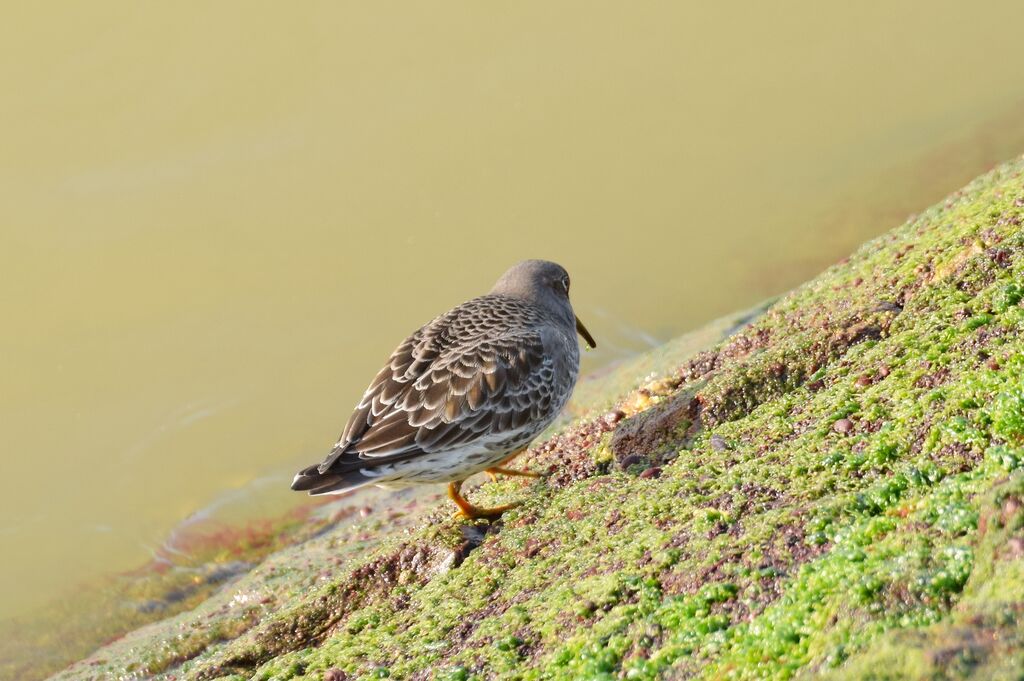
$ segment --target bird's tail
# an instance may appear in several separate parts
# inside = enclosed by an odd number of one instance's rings
[[[358,469],[340,473],[331,471],[320,473],[318,465],[313,465],[298,472],[295,476],[291,485],[291,489],[297,491],[307,491],[311,495],[340,494],[374,483],[374,479],[366,476]]]

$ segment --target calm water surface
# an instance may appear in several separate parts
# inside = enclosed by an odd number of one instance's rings
[[[990,165],[1024,150],[1024,62],[1019,53],[1024,4],[1010,0],[964,10],[962,3],[889,2],[849,6],[802,1],[735,7],[720,3],[333,3],[269,4],[87,3],[62,8],[26,3],[0,23],[0,303],[2,307],[0,416],[4,446],[0,459],[0,619],[42,605],[82,579],[143,564],[177,524],[212,505],[270,514],[297,500],[286,487],[293,470],[322,456],[378,365],[409,330],[456,303],[483,292],[508,265],[527,256],[558,260],[573,273],[575,306],[601,344],[586,360],[594,368],[796,284]]]

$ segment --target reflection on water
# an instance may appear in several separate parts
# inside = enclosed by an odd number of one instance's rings
[[[276,514],[299,500],[286,486],[294,469],[324,454],[371,376],[395,344],[419,323],[488,287],[510,263],[528,256],[558,260],[573,273],[575,306],[601,345],[584,360],[591,369],[642,350],[714,316],[788,288],[985,168],[1024,149],[1024,64],[1016,53],[1024,6],[1006,0],[964,19],[957,3],[934,3],[925,15],[913,1],[831,9],[803,0],[782,13],[768,3],[732,17],[726,6],[493,5],[408,6],[392,14],[373,4],[181,8],[173,4],[93,3],[58,15],[32,5],[0,28],[0,39],[14,59],[0,60],[0,80],[11,95],[0,109],[0,264],[5,332],[0,335],[0,415],[5,439],[0,494],[0,618],[30,611],[84,579],[133,568],[176,545],[163,542],[177,524],[222,499],[217,515],[255,517]]]

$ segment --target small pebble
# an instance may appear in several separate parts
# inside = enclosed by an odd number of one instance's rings
[[[648,479],[659,478],[661,474],[662,470],[660,467],[651,467],[644,471],[639,475],[639,478],[644,479]]]
[[[710,443],[711,447],[717,451],[726,451],[730,449],[728,442],[721,436],[717,434],[713,434],[710,439]]]
[[[881,301],[874,310],[878,312],[894,312],[898,313],[902,311],[903,307],[894,302],[890,301]]]
[[[1022,508],[1022,501],[1016,497],[1009,497],[1003,503],[1001,511],[1002,521],[1004,524],[1008,524],[1014,515]]]
[[[854,425],[850,419],[844,418],[836,421],[832,427],[835,432],[842,434],[848,433],[853,429]]]
[[[856,385],[860,387],[865,387],[870,386],[873,382],[872,378],[865,373],[857,378]]]
[[[1024,555],[1024,539],[1017,537],[1010,538],[1007,543],[1007,547],[1009,555],[1014,558],[1019,558]]]
[[[336,510],[331,516],[329,520],[330,523],[337,523],[349,517],[354,514],[354,510],[351,506],[346,506]]]
[[[986,367],[991,370],[996,371],[1000,369],[1000,363],[994,358],[990,358],[986,363]]]
[[[634,454],[635,455],[630,455],[623,459],[621,463],[622,470],[628,470],[631,466],[647,462],[645,458]]]
[[[345,672],[337,668],[330,668],[323,674],[323,681],[347,681],[348,677]]]
[[[623,410],[616,409],[605,414],[603,418],[606,424],[610,425],[614,425],[621,421],[625,416],[625,412],[621,411]]]
[[[527,558],[533,558],[541,551],[545,544],[541,541],[536,539],[528,539],[523,550],[523,555]]]
[[[891,370],[889,366],[884,364],[879,367],[877,371],[877,375],[881,378],[885,378],[889,375]]]
[[[359,509],[359,513],[360,517],[365,518],[373,513],[373,509],[368,506],[364,506]]]

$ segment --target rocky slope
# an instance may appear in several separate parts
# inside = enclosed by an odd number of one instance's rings
[[[428,678],[445,679],[784,678],[821,673],[844,678],[1018,678],[1024,663],[1024,331],[1024,160],[997,168],[773,304],[731,335],[700,350],[683,341],[581,389],[596,406],[531,450],[519,463],[548,474],[542,482],[505,481],[481,485],[471,496],[483,504],[526,500],[495,524],[456,522],[447,506],[433,500],[364,519],[352,517],[303,542],[276,552],[194,609],[133,632],[66,670],[57,678],[291,679]]]

